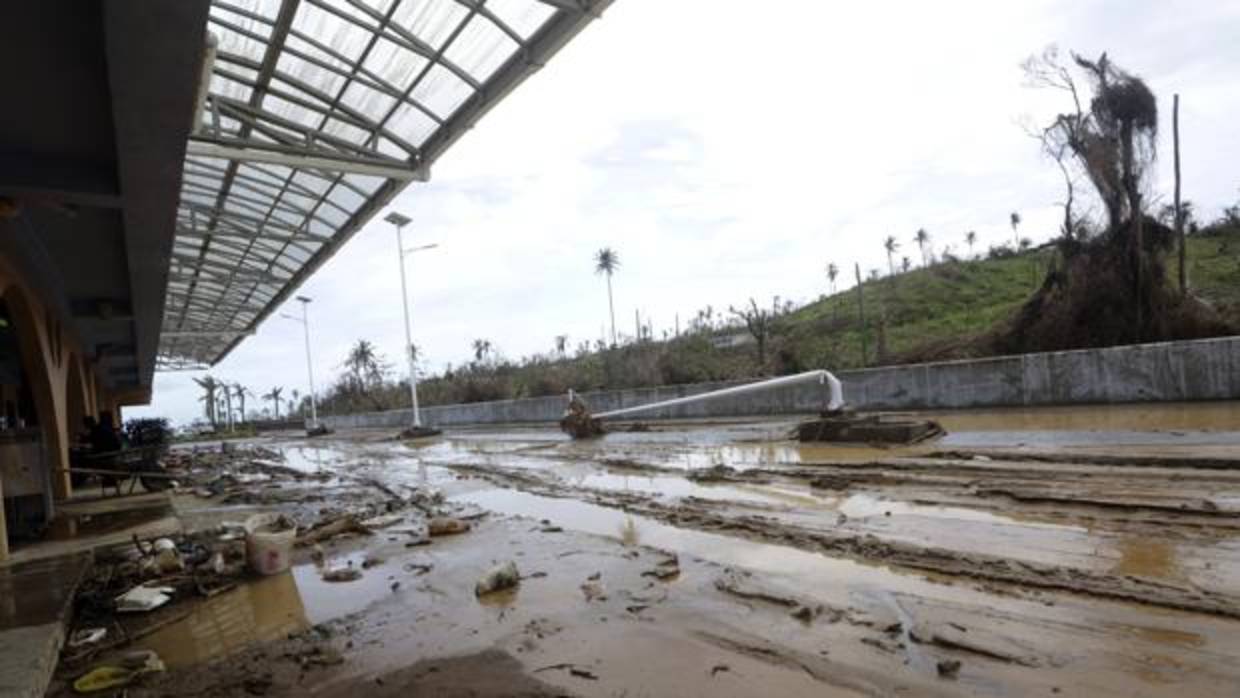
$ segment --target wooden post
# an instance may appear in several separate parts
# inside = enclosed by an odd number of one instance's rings
[[[1173,100],[1173,128],[1175,188],[1174,192],[1175,222],[1175,229],[1179,247],[1178,266],[1178,277],[1181,294],[1185,296],[1187,292],[1186,281],[1186,249],[1184,225],[1181,198],[1181,174],[1178,118],[1179,106],[1179,95],[1175,94]]]
[[[855,272],[857,284],[857,294],[859,313],[860,326],[861,364],[863,368],[867,364],[866,329],[862,283],[862,278],[859,266],[859,263],[855,263]]]

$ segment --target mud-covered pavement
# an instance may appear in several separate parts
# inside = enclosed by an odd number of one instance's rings
[[[472,531],[424,540],[422,508],[401,509],[401,522],[364,534],[322,542],[323,561],[311,546],[299,549],[292,571],[181,605],[166,624],[131,644],[156,650],[170,668],[128,689],[130,695],[514,695],[649,696],[676,695],[1226,695],[1240,684],[1240,543],[1240,459],[1240,424],[1234,404],[1152,414],[1148,409],[1119,414],[954,415],[944,419],[949,437],[910,450],[803,446],[782,439],[789,422],[655,425],[653,430],[576,443],[549,429],[470,430],[418,445],[385,441],[385,434],[354,432],[317,440],[273,439],[262,444],[282,451],[285,465],[313,477],[248,481],[245,487],[177,496],[187,526],[208,526],[259,511],[285,511],[305,522],[325,511],[370,506],[395,496],[441,491],[443,511],[471,522]],[[514,560],[522,578],[517,588],[476,598],[475,583],[489,567]],[[322,570],[351,563],[362,573],[356,581],[326,582]]]

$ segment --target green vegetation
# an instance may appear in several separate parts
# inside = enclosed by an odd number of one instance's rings
[[[960,260],[946,254],[929,266],[862,283],[867,315],[869,358],[863,364],[855,286],[795,309],[777,299],[766,309],[754,302],[726,316],[704,308],[680,336],[661,341],[628,338],[617,346],[580,343],[570,357],[565,336],[553,336],[546,353],[510,361],[486,338],[471,341],[472,360],[419,381],[419,396],[424,406],[564,394],[570,387],[579,390],[644,387],[782,374],[815,368],[839,369],[991,354],[986,337],[1009,322],[1041,286],[1058,251],[1053,244],[1017,253],[1007,244],[991,249],[984,259]],[[1188,270],[1193,293],[1235,324],[1240,324],[1240,225],[1221,220],[1188,237]],[[393,379],[382,356],[371,356],[361,371],[352,370],[350,361],[319,403],[322,414],[407,407],[408,383]],[[765,333],[765,363],[759,360],[758,334]]]

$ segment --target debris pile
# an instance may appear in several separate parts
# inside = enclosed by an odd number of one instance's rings
[[[823,413],[819,418],[800,423],[794,430],[794,437],[802,442],[830,442],[876,444],[910,445],[938,437],[946,433],[939,423],[931,420],[875,415],[858,415],[846,412]]]
[[[560,421],[561,430],[575,439],[591,438],[603,435],[605,431],[600,421],[592,416],[586,404],[575,392],[570,399],[568,407]]]

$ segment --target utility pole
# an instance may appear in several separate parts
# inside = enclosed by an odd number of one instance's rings
[[[409,308],[405,268],[405,256],[412,252],[438,247],[435,243],[407,249],[403,248],[402,228],[412,221],[411,219],[393,210],[383,219],[396,227],[399,260],[405,337],[405,350],[408,366],[412,414],[412,423],[410,435],[415,436],[439,434],[437,429],[423,429],[420,418],[417,390],[415,351],[411,336]]]
[[[858,306],[859,310],[860,328],[861,361],[862,367],[867,366],[866,326],[865,322],[864,299],[862,284],[862,276],[860,270],[859,263],[855,263],[855,270]]]
[[[1179,96],[1177,92],[1173,99],[1173,131],[1175,188],[1174,192],[1175,220],[1175,229],[1179,247],[1178,256],[1178,277],[1181,294],[1185,296],[1187,292],[1186,277],[1186,247],[1181,198],[1181,171],[1179,129]]]
[[[307,296],[299,295],[294,298],[302,305],[302,317],[300,318],[282,313],[280,317],[302,323],[303,327],[310,400],[311,414],[310,423],[307,427],[307,433],[312,436],[319,434],[319,424],[317,420],[317,410],[312,365],[308,318],[308,304],[313,300]]]

